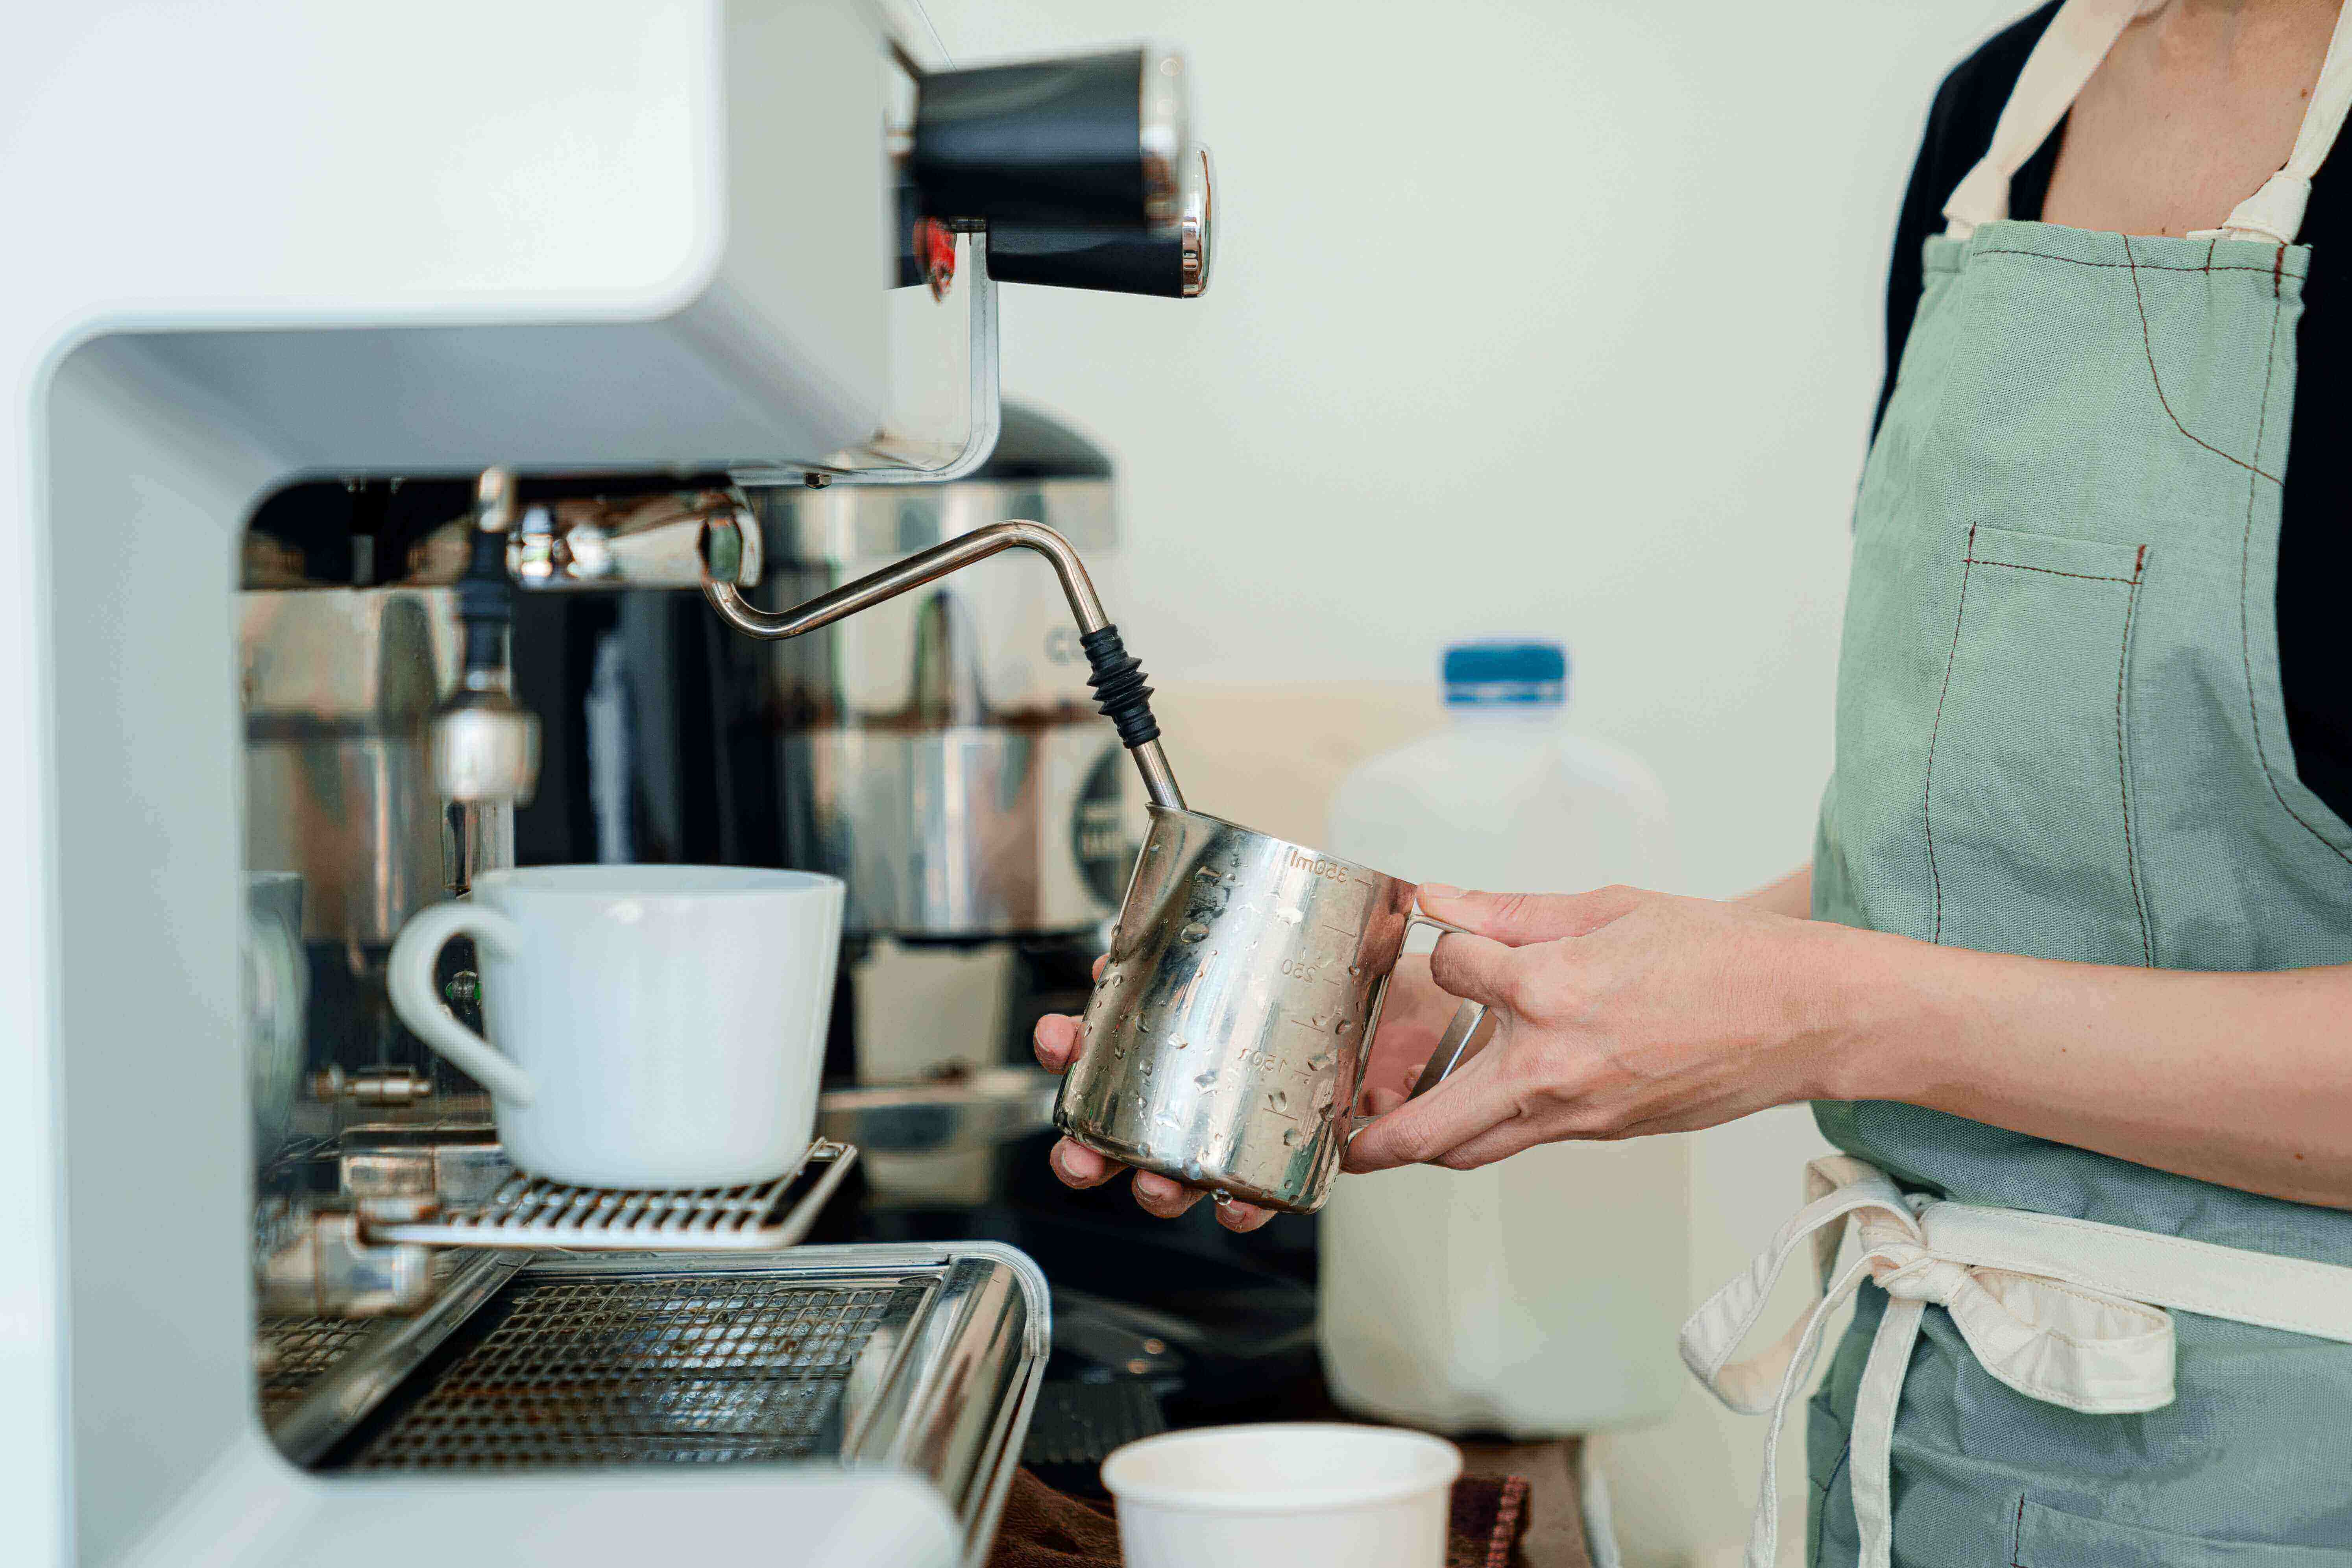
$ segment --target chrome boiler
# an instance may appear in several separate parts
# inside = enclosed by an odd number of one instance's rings
[[[1019,554],[995,557],[800,637],[767,645],[761,711],[777,743],[785,858],[793,866],[840,875],[849,885],[848,930],[865,935],[967,941],[1088,933],[1115,913],[1139,840],[1139,793],[1116,735],[1093,713],[1077,627],[1052,576]],[[1010,405],[992,459],[964,480],[920,489],[846,485],[751,491],[770,568],[748,599],[763,609],[800,604],[919,551],[1012,517],[1053,528],[1097,566],[1110,556],[1118,533],[1111,462],[1070,426],[1034,408]]]

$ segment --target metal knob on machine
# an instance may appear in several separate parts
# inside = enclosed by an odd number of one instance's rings
[[[1210,157],[1205,147],[1190,159],[1180,215],[1174,222],[1154,226],[1082,226],[1003,222],[991,226],[987,262],[992,277],[1001,281],[1190,299],[1206,291],[1212,252],[1212,202]]]
[[[998,280],[1180,298],[1197,297],[1206,287],[1210,257],[1210,188],[1207,153],[1189,143],[1186,80],[1181,56],[1141,48],[1077,58],[1024,62],[920,75],[902,195],[900,280],[945,287],[938,240],[944,228],[986,228],[988,273]]]
[[[1137,48],[1091,56],[1013,63],[929,73],[919,79],[908,168],[930,214],[940,218],[1079,225],[1145,225],[1173,222],[1181,214],[1183,162],[1189,148],[1189,108],[1183,61],[1172,51]]]

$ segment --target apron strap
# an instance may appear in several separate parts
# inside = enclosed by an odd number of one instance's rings
[[[1959,184],[1943,208],[1950,238],[1966,239],[1979,225],[2008,216],[2011,179],[2045,142],[2130,22],[2161,5],[2166,0],[2065,0],[2034,47],[1999,119],[1987,153]]]
[[[1988,152],[1956,188],[1943,208],[1950,238],[1966,239],[1979,225],[2007,216],[2012,176],[2046,141],[2129,23],[2159,8],[2167,0],[2066,0],[2032,51],[1999,120]],[[2352,4],[2341,10],[2288,163],[2230,215],[2221,228],[2194,231],[2190,238],[2252,240],[2273,245],[2294,244],[2307,205],[2311,179],[2328,156],[2352,108]]]
[[[2287,163],[2232,212],[2220,230],[2198,231],[2189,237],[2251,240],[2284,246],[2295,243],[2307,205],[2312,178],[2327,157],[2352,107],[2352,4],[2340,9],[2328,48]]]
[[[2168,1307],[2352,1344],[2352,1268],[2061,1216],[1973,1206],[1905,1194],[1874,1166],[1840,1155],[1807,1165],[1804,1204],[1749,1268],[1696,1311],[1681,1331],[1682,1358],[1717,1396],[1737,1410],[1770,1413],[1763,1481],[1747,1550],[1746,1568],[1775,1568],[1778,1546],[1777,1445],[1785,1414],[1809,1384],[1829,1318],[1866,1277],[1889,1295],[1855,1395],[1849,1468],[1864,1568],[1888,1568],[1893,1548],[1892,1445],[1903,1386],[1927,1308],[1940,1306],[1981,1368],[2019,1394],[2087,1415],[2135,1414],[2163,1407],[2174,1398],[2175,1330]],[[1769,1351],[1738,1363],[1731,1358],[1759,1321],[1782,1268],[1811,1243],[1818,1302]],[[1857,1242],[1855,1262],[1832,1272],[1843,1233]]]

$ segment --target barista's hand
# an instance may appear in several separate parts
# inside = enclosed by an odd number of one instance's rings
[[[1051,1152],[1050,1162],[1058,1179],[1072,1188],[1084,1189],[1098,1186],[1114,1179],[1127,1168],[1066,1137]],[[1175,1218],[1209,1194],[1153,1173],[1137,1172],[1131,1188],[1138,1205],[1158,1217]],[[1050,1015],[1041,1018],[1034,1030],[1034,1047],[1040,1064],[1057,1074],[1066,1071],[1077,1048],[1081,1020],[1070,1016]],[[1272,1217],[1274,1211],[1235,1201],[1216,1205],[1216,1218],[1226,1228],[1239,1233],[1256,1229]],[[1093,977],[1100,979],[1107,958],[1097,959]]]
[[[1430,954],[1403,955],[1397,963],[1382,1005],[1360,1097],[1359,1110],[1378,1115],[1403,1103],[1461,1003],[1433,979]],[[1481,1042],[1491,1037],[1492,1026],[1486,1025],[1474,1039]]]
[[[1497,1025],[1493,1043],[1437,1088],[1367,1128],[1349,1148],[1347,1169],[1366,1172],[1416,1163],[1474,1169],[1539,1142],[1623,1137],[1703,1128],[1778,1104],[1837,1095],[1840,1057],[1848,1035],[1833,1004],[1840,968],[1867,958],[1868,934],[1773,913],[1755,907],[1616,888],[1571,896],[1468,893],[1423,886],[1420,903],[1428,913],[1480,934],[1444,936],[1431,960],[1434,982],[1451,994],[1489,1004]]]

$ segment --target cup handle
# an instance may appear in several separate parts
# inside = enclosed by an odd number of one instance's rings
[[[1407,1097],[1408,1101],[1428,1092],[1469,1058],[1468,1044],[1485,1019],[1488,1010],[1486,1004],[1465,1001],[1459,1006]],[[1416,925],[1432,927],[1444,934],[1475,934],[1461,927],[1424,915],[1416,905],[1408,918],[1407,931]],[[1380,1117],[1375,1115],[1357,1115],[1348,1136],[1350,1140]],[[1368,1059],[1373,1043],[1367,1040],[1366,1050]]]
[[[520,929],[502,911],[471,901],[450,901],[422,910],[407,921],[395,940],[388,963],[387,990],[394,1013],[426,1044],[485,1086],[496,1099],[524,1109],[535,1101],[535,1087],[522,1069],[456,1019],[436,990],[433,972],[441,949],[456,935],[468,935],[502,957],[515,957],[520,947]]]

